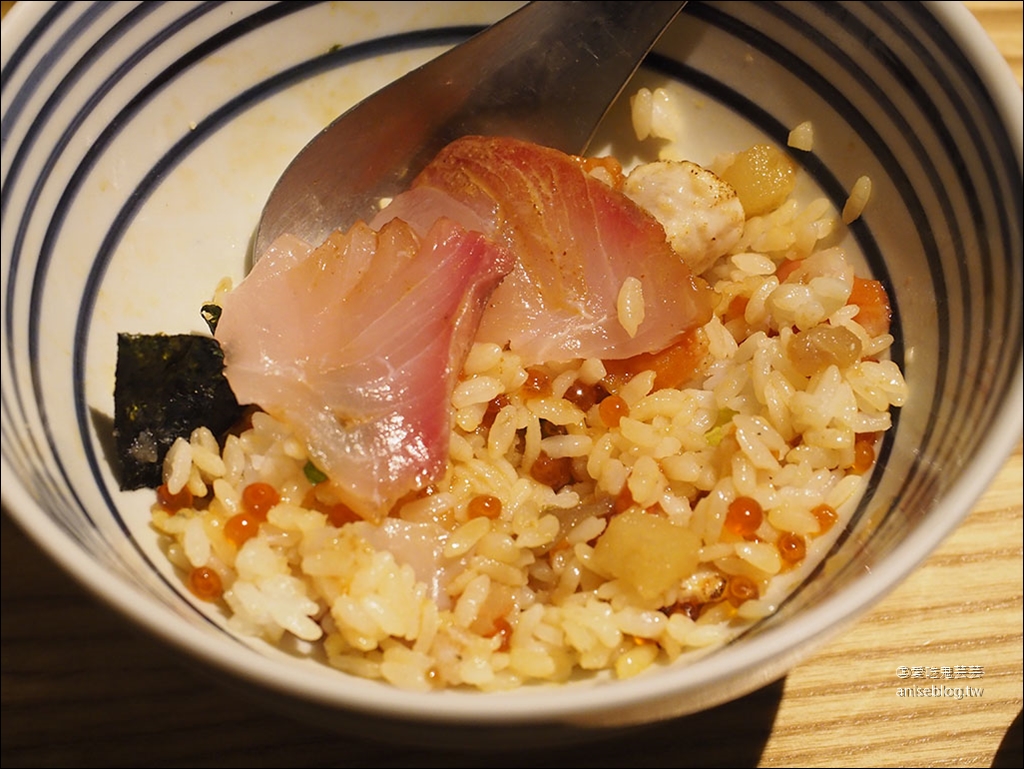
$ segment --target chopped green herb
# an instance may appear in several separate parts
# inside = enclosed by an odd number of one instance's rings
[[[306,477],[310,482],[315,485],[327,480],[327,475],[325,474],[310,461],[307,461],[303,469]]]
[[[728,432],[728,429],[731,424],[733,417],[739,413],[731,409],[725,408],[719,411],[715,426],[710,429],[705,435],[705,439],[710,447],[717,447]]]

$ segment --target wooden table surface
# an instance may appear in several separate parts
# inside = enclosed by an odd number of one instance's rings
[[[240,766],[380,766],[731,766],[1022,766],[1022,663],[1024,552],[1022,450],[1019,444],[967,519],[909,579],[862,620],[774,684],[741,699],[703,713],[577,745],[467,753],[383,743],[299,721],[243,697],[185,663],[156,640],[141,636],[57,569],[4,513],[2,519],[2,719],[1,766]],[[966,666],[974,677],[955,682],[982,690],[971,697],[900,698],[896,689],[914,681],[896,676],[898,666]],[[1010,62],[1020,84],[1022,72],[1022,2],[967,2]]]

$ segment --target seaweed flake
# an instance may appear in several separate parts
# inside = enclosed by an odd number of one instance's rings
[[[188,438],[194,429],[207,425],[219,439],[243,416],[244,409],[237,401],[223,373],[223,352],[215,339],[197,334],[137,334],[119,333],[114,396],[114,436],[121,469],[120,483],[122,490],[158,487],[162,481],[163,458],[177,437]]]

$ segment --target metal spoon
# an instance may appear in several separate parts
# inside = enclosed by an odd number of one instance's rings
[[[585,151],[600,121],[665,28],[677,16],[685,2],[626,2],[531,2],[504,19],[363,100],[320,132],[292,161],[274,187],[263,210],[254,241],[253,260],[257,260],[277,237],[288,232],[312,244],[319,244],[333,231],[372,217],[381,198],[393,196],[407,187],[416,174],[450,141],[467,134],[512,136],[580,155]]]

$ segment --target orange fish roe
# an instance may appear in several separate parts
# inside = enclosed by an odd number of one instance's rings
[[[851,472],[862,474],[870,470],[873,466],[875,462],[875,451],[874,446],[876,439],[875,434],[865,434],[856,436],[854,447],[854,459],[853,463],[850,467]]]
[[[786,281],[790,275],[798,269],[802,264],[802,260],[798,259],[783,259],[776,268],[775,274],[780,283]]]
[[[498,636],[500,639],[499,651],[505,652],[509,650],[511,643],[511,639],[513,632],[513,628],[505,617],[499,617],[494,620],[494,632],[491,637]]]
[[[798,563],[803,560],[806,554],[806,542],[803,537],[791,532],[784,532],[780,536],[776,544],[780,556],[784,562],[791,565]]]
[[[257,534],[262,519],[250,512],[241,512],[229,518],[226,522],[224,528],[224,536],[238,547]]]
[[[622,488],[615,498],[613,508],[614,512],[619,513],[624,512],[636,503],[627,484],[623,484]]]
[[[178,493],[172,494],[169,490],[166,484],[162,484],[156,489],[157,504],[169,513],[173,514],[180,510],[192,507],[194,500],[192,493],[187,487],[183,487]]]
[[[338,528],[346,524],[361,520],[363,519],[347,505],[343,503],[337,503],[326,508],[324,511],[327,516],[329,524]]]
[[[563,537],[553,543],[548,551],[549,555],[555,555],[563,551],[571,549],[571,546],[567,538]]]
[[[599,409],[599,415],[604,425],[609,428],[617,427],[622,418],[629,416],[629,407],[626,401],[618,395],[609,395],[600,402]]]
[[[572,463],[570,457],[552,458],[542,450],[530,469],[531,476],[539,482],[549,486],[556,491],[572,481]]]
[[[820,529],[818,534],[823,534],[829,531],[835,524],[838,520],[838,515],[835,509],[828,505],[822,504],[812,509],[812,513],[818,521]]]
[[[759,597],[759,590],[756,584],[751,578],[744,575],[733,575],[728,578],[725,594],[725,598],[732,604],[736,606],[748,600],[752,600]]]
[[[339,528],[345,524],[361,520],[363,519],[343,502],[323,501],[318,495],[317,487],[308,491],[303,500],[302,506],[326,514],[329,525]]]
[[[217,572],[205,566],[193,568],[188,577],[188,586],[191,592],[199,598],[205,601],[216,601],[223,595],[223,587],[221,579]]]
[[[748,304],[749,304],[749,298],[738,294],[731,299],[722,319],[723,325],[743,318]]]
[[[258,482],[247,485],[242,491],[242,505],[250,512],[265,519],[267,514],[271,508],[280,503],[280,496],[277,490],[268,483]]]
[[[502,505],[501,500],[494,496],[485,494],[473,497],[469,502],[467,506],[467,513],[470,518],[483,517],[494,519],[500,517],[502,510]]]
[[[698,601],[692,599],[679,602],[674,606],[674,612],[678,612],[695,621],[699,618],[703,604]]]
[[[882,283],[877,280],[862,278],[855,275],[851,293],[848,299],[848,304],[858,305],[859,310],[853,319],[858,323],[872,336],[878,336],[889,332],[892,314],[891,305],[888,295]]]
[[[600,398],[601,390],[595,385],[590,385],[576,379],[563,395],[564,399],[572,403],[585,412],[598,402]]]
[[[264,482],[258,482],[247,485],[242,491],[242,505],[244,509],[227,520],[224,529],[224,536],[239,547],[258,533],[260,524],[266,520],[269,510],[280,502],[280,496],[277,490],[269,484]]]
[[[508,406],[511,402],[507,395],[503,393],[495,397],[488,403],[481,422],[483,426],[489,428],[492,426],[497,415],[504,407]]]
[[[745,537],[753,536],[762,523],[763,517],[763,508],[757,500],[746,496],[739,496],[732,501],[728,508],[724,524],[727,529],[738,536]]]

